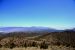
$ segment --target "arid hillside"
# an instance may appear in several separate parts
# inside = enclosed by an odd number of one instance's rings
[[[25,48],[30,47],[37,47],[41,49],[41,48],[46,49],[50,47],[51,46],[60,46],[65,47],[63,46],[68,47],[75,48],[75,31],[69,30],[69,31],[55,32],[49,32],[51,33],[47,32],[43,33],[38,32],[40,33],[33,32],[29,33],[21,32],[14,32],[5,34],[1,33],[0,36],[0,47],[3,48],[3,47],[6,48],[12,48],[10,49],[14,48],[18,48],[21,47]]]

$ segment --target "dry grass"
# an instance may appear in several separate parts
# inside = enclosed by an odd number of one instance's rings
[[[21,48],[22,47],[18,48],[14,48],[12,49],[6,48],[0,48],[0,50],[75,50],[75,48],[73,48],[62,46],[64,47],[60,46],[59,47],[57,46],[49,46],[48,49],[40,49],[39,47],[37,48],[38,47],[33,47]]]

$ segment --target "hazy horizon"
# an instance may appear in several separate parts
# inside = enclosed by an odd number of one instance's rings
[[[7,28],[46,28],[58,30],[68,30],[66,29],[70,30],[68,29],[72,30],[70,29],[75,29],[75,27],[71,28],[73,27],[69,28],[61,28],[63,29],[59,28],[56,28],[44,26],[9,26],[5,27],[0,27],[0,29]]]

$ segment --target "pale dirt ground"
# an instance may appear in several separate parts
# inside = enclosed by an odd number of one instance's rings
[[[11,49],[7,48],[0,48],[0,50],[75,50],[74,48],[64,47],[52,46],[47,49],[41,49],[36,47],[32,47],[22,48],[15,48]]]

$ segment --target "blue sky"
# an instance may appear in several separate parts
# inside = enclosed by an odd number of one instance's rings
[[[22,25],[22,27],[37,26],[41,26],[55,28],[60,29],[71,28],[75,27],[75,0],[0,0],[0,27],[15,27],[13,26],[17,27],[21,27]]]

